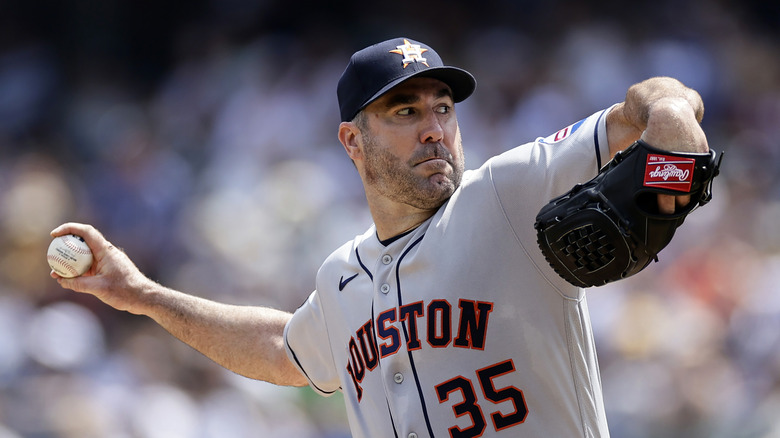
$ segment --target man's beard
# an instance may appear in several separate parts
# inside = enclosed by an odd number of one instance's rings
[[[394,201],[402,203],[425,210],[438,208],[448,199],[460,185],[465,166],[463,156],[461,138],[458,132],[455,145],[460,151],[460,159],[456,160],[453,156],[445,147],[438,143],[431,143],[420,149],[405,164],[396,156],[389,153],[388,149],[379,145],[375,137],[370,134],[363,132],[362,137],[364,145],[366,183],[382,194]],[[437,157],[446,160],[451,167],[446,174],[441,175],[424,177],[414,172],[414,164],[426,159]]]

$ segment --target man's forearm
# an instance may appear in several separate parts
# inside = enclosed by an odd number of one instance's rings
[[[286,355],[283,342],[283,329],[291,314],[275,309],[260,307],[228,305],[189,295],[154,284],[145,293],[149,302],[143,312],[174,336],[197,350],[225,368],[247,377],[286,386],[304,386],[308,382],[292,365]]]
[[[282,311],[266,308],[223,304],[179,292],[162,286],[142,274],[126,254],[106,240],[98,230],[88,224],[66,223],[52,230],[52,236],[75,234],[83,237],[94,255],[94,261],[88,272],[78,277],[64,278],[52,271],[51,275],[63,287],[77,292],[90,294],[116,309],[150,317],[173,335],[221,365],[241,375],[282,385],[302,386],[308,383],[287,357],[283,340],[284,327],[292,315]]]

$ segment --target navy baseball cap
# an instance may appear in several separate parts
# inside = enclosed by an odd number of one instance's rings
[[[412,77],[431,77],[441,80],[449,86],[453,93],[454,102],[461,102],[472,94],[476,86],[476,80],[468,71],[459,68],[444,65],[440,57],[431,47],[408,38],[395,38],[365,48],[353,54],[338,83],[337,93],[342,121],[350,121],[367,105],[398,84]]]

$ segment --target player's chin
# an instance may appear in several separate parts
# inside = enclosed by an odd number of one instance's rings
[[[425,190],[429,191],[433,197],[442,196],[442,193],[449,195],[455,190],[457,183],[453,178],[453,174],[450,172],[445,173],[436,173],[429,175],[425,178]]]
[[[427,178],[430,183],[438,186],[445,185],[449,185],[453,184],[451,172],[438,172],[431,175]]]
[[[416,171],[428,180],[438,182],[442,180],[451,180],[454,173],[454,170],[450,163],[444,160],[438,159],[427,161],[416,166]]]
[[[429,183],[434,185],[447,187],[453,191],[460,185],[463,175],[463,171],[452,167],[448,165],[446,168],[441,171],[431,173],[427,178]]]
[[[433,199],[445,200],[454,193],[458,183],[454,181],[451,174],[438,173],[428,176],[425,189],[428,193],[428,196]]]

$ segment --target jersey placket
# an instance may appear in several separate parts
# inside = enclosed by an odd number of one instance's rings
[[[377,261],[375,267],[374,308],[378,313],[376,330],[380,361],[380,370],[386,397],[396,430],[397,436],[407,438],[421,438],[430,436],[424,412],[425,408],[424,403],[420,398],[410,353],[407,349],[408,334],[399,314],[403,303],[399,284],[401,280],[398,272],[403,256],[419,242],[421,235],[395,242],[385,249]]]

